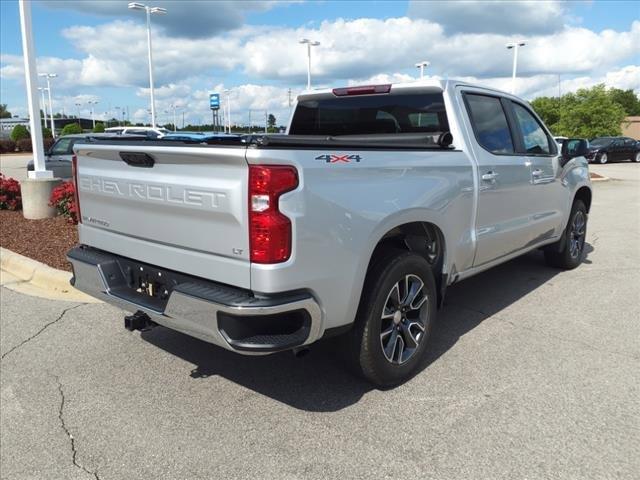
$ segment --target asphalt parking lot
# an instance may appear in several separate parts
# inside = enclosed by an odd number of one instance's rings
[[[613,180],[594,184],[594,197],[588,230],[587,261],[575,271],[562,272],[546,267],[538,251],[452,287],[430,343],[430,354],[423,371],[405,385],[382,392],[346,373],[332,341],[321,344],[300,360],[287,353],[264,357],[242,357],[161,327],[141,334],[127,332],[122,326],[122,312],[105,304],[76,304],[40,299],[1,288],[1,414],[0,458],[2,479],[171,479],[432,478],[436,479],[537,478],[595,479],[638,478],[640,442],[640,165],[624,163],[591,167]]]

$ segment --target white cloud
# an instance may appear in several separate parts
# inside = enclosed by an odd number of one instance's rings
[[[169,36],[193,38],[203,38],[210,37],[218,33],[242,27],[246,13],[254,11],[265,11],[276,6],[291,2],[261,1],[220,1],[176,0],[172,1],[162,0],[155,0],[151,6],[165,8],[169,11],[167,15],[152,15],[152,23],[163,28]],[[130,0],[62,0],[42,2],[45,6],[108,17],[119,16],[133,19],[137,18],[139,23],[144,23],[144,12],[128,10],[127,6]]]
[[[408,15],[413,18],[422,18],[442,25],[447,32],[487,33],[510,34],[530,34],[535,35],[546,34],[560,31],[564,25],[563,18],[566,12],[562,2],[555,0],[540,1],[536,0],[508,0],[498,1],[476,0],[441,1],[418,1],[414,0],[409,3]]]

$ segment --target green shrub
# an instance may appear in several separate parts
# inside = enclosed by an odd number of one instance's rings
[[[96,124],[93,128],[93,133],[104,133],[105,131],[105,127],[103,123],[96,123]]]
[[[16,143],[12,140],[8,139],[3,139],[1,140],[0,141],[0,153],[10,153],[15,152],[16,147]]]
[[[50,128],[45,127],[42,131],[43,137],[44,139],[53,138],[52,132]]]
[[[76,123],[71,123],[66,125],[64,125],[66,126],[62,129],[61,136],[65,136],[66,135],[83,133],[83,131],[80,125]]]
[[[16,125],[13,129],[10,135],[11,139],[15,142],[17,142],[20,140],[31,137],[30,136],[30,134],[26,126],[22,125]]]

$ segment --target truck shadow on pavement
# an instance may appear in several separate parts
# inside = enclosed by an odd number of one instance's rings
[[[161,327],[141,333],[144,340],[196,366],[189,374],[194,380],[202,381],[219,376],[261,394],[300,410],[316,412],[335,412],[354,404],[375,387],[349,373],[339,351],[341,339],[328,339],[313,345],[308,355],[298,359],[288,352],[265,356],[242,356],[180,333]],[[429,367],[457,343],[459,339],[487,319],[553,279],[561,271],[546,266],[541,252],[535,251],[452,286],[448,290],[444,308],[440,312],[429,341],[428,354],[419,372],[410,382],[414,382],[428,374]],[[594,250],[590,244],[584,244],[587,255]]]

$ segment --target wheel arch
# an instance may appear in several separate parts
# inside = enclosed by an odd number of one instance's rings
[[[365,277],[377,259],[390,249],[394,249],[410,251],[423,256],[432,267],[438,295],[438,308],[442,305],[448,281],[445,270],[447,250],[444,232],[437,224],[429,221],[412,221],[397,225],[387,230],[378,240],[370,256],[366,271]]]
[[[574,200],[581,200],[585,205],[588,214],[590,210],[592,199],[592,192],[590,188],[586,186],[581,186],[576,192],[574,196]]]

